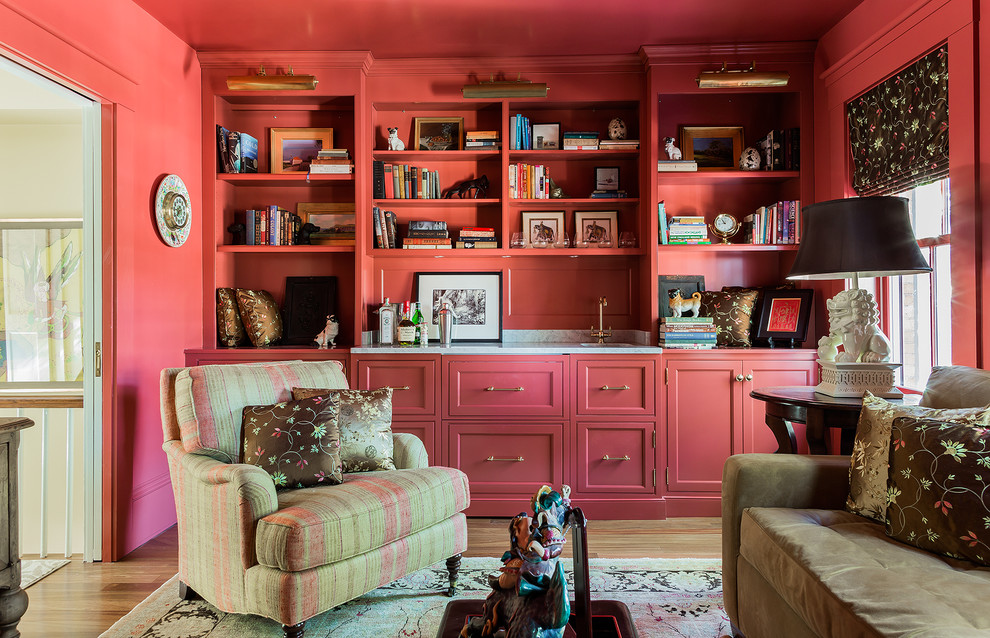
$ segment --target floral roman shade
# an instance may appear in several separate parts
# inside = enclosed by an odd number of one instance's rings
[[[947,177],[949,165],[948,116],[948,79],[947,44],[939,47],[847,104],[847,112],[853,169],[853,188],[859,196],[884,195],[900,192]]]

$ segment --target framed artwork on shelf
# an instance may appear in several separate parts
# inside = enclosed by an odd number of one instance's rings
[[[419,302],[424,318],[430,327],[430,338],[439,339],[439,329],[436,316],[442,302],[447,302],[453,313],[454,319],[452,341],[463,342],[500,342],[502,337],[502,272],[419,272],[415,274],[416,292],[415,298]]]
[[[595,190],[604,191],[615,191],[619,190],[619,183],[620,171],[619,167],[595,167],[595,173],[596,181]]]
[[[356,221],[355,207],[353,203],[299,203],[297,207],[297,213],[300,218],[300,228],[307,223],[311,223],[319,229],[309,233],[310,244],[315,245],[335,245],[342,246],[355,245]]]
[[[574,215],[575,225],[575,244],[580,241],[589,244],[596,243],[600,247],[608,247],[614,243],[617,229],[617,211],[576,211]]]
[[[555,123],[549,123],[533,124],[532,129],[533,149],[540,150],[555,150],[560,148],[560,122]]]
[[[309,171],[311,161],[317,157],[320,150],[333,148],[333,128],[271,128],[271,145],[270,172],[274,174],[291,173],[305,173]]]
[[[527,244],[531,246],[547,246],[556,243],[564,231],[564,225],[565,211],[524,211],[521,213],[524,237]]]
[[[689,298],[693,293],[705,291],[705,275],[658,275],[658,293],[659,317],[673,317],[669,301],[678,290],[683,298]]]
[[[738,161],[743,149],[743,126],[680,126],[680,133],[681,148],[684,160],[694,160],[697,164],[698,170],[738,170]]]
[[[463,117],[415,117],[414,122],[414,130],[415,150],[439,151],[448,150],[463,150]]]
[[[283,334],[282,345],[314,346],[316,336],[325,328],[328,316],[337,314],[336,303],[337,279],[333,276],[311,276],[307,277],[286,277]]]
[[[814,291],[810,289],[766,289],[763,294],[760,315],[753,334],[754,339],[778,340],[782,341],[801,342],[807,338],[810,315],[813,301]]]

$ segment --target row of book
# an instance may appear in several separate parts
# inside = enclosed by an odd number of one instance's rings
[[[495,130],[475,130],[475,131],[465,131],[465,142],[464,146],[465,150],[498,150],[500,146],[499,132]]]
[[[439,182],[439,173],[425,168],[403,164],[392,164],[379,160],[373,160],[373,183],[374,199],[440,199],[442,194]]]
[[[795,171],[800,170],[800,128],[773,129],[760,141],[767,151],[763,159],[764,163],[763,170],[782,170]]]
[[[347,149],[322,149],[318,151],[318,156],[310,161],[309,173],[313,174],[348,174],[353,173],[353,161],[349,158],[349,153]]]
[[[787,200],[776,202],[768,206],[761,206],[753,213],[743,217],[741,231],[742,243],[753,244],[795,244],[800,243],[801,231],[801,200]]]
[[[509,130],[510,144],[510,150],[532,150],[533,146],[532,133],[532,125],[530,119],[520,114],[510,116]]]
[[[605,139],[599,141],[598,148],[600,150],[635,150],[639,148],[639,140],[635,139]]]
[[[672,349],[712,349],[716,347],[716,329],[712,317],[666,317],[661,319],[658,344],[661,348]]]
[[[660,242],[665,245],[688,244],[711,244],[708,232],[708,227],[703,216],[672,216],[668,219],[664,209],[664,203],[662,200],[659,204],[659,222]]]
[[[277,246],[296,245],[301,222],[301,218],[290,211],[275,205],[271,205],[266,208],[245,210],[243,214],[243,221],[246,233],[245,240],[245,245],[270,246]]]
[[[229,130],[217,124],[217,145],[218,159],[217,172],[222,173],[258,173],[258,140],[247,133]]]
[[[398,236],[396,218],[394,211],[381,209],[377,206],[373,206],[372,211],[374,235],[376,248],[396,248],[398,245]]]
[[[694,160],[676,160],[662,159],[658,161],[658,172],[698,172],[698,163]]]
[[[548,199],[550,192],[549,168],[544,165],[536,165],[524,163],[509,164],[508,178],[510,199]]]

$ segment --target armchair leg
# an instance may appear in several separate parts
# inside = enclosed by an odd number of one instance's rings
[[[283,625],[284,638],[303,638],[305,621],[291,626]]]
[[[452,597],[456,594],[457,588],[458,574],[461,562],[461,554],[457,554],[447,559],[446,564],[449,576],[449,586],[447,592],[448,597]]]
[[[200,600],[201,596],[185,583],[179,580],[179,591],[180,599],[184,601],[189,601]]]

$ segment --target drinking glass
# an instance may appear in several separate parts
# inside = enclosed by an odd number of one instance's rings
[[[513,232],[510,239],[510,248],[524,248],[526,244],[525,240],[525,236],[523,232]]]
[[[558,235],[553,247],[558,248],[569,248],[571,244],[571,240],[567,233],[561,231]]]
[[[635,233],[628,231],[624,231],[620,233],[618,241],[618,248],[636,248],[636,238]]]

